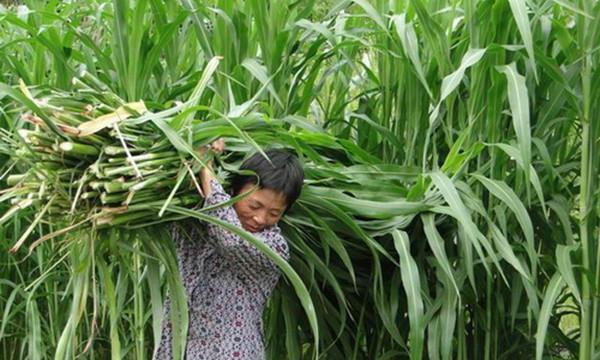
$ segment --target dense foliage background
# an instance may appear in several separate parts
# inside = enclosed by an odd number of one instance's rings
[[[340,1],[243,0],[30,1],[0,5],[0,126],[7,135],[28,126],[21,117],[27,106],[17,94],[19,78],[36,94],[88,91],[122,102],[144,100],[151,111],[159,112],[189,99],[209,60],[220,56],[219,65],[195,110],[193,124],[178,133],[195,146],[225,136],[230,150],[222,163],[234,166],[257,145],[293,147],[305,163],[307,178],[302,197],[281,225],[294,253],[290,264],[309,292],[298,292],[287,279],[281,282],[264,317],[270,359],[405,359],[502,359],[557,358],[600,359],[600,237],[599,214],[600,68],[600,3],[590,0],[478,0]],[[99,239],[81,231],[50,239],[29,254],[25,248],[13,255],[8,252],[36,217],[35,208],[0,221],[0,355],[1,359],[149,358],[159,333],[163,295],[173,280],[173,251],[163,225],[138,229],[123,227],[101,232]],[[4,179],[19,169],[19,160],[0,153],[1,189],[9,188]],[[30,235],[30,242],[57,229],[58,224],[38,222]],[[13,204],[0,192],[0,210],[6,215]]]

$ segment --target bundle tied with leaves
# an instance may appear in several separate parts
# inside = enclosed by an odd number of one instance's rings
[[[165,211],[169,205],[191,208],[200,204],[202,193],[196,175],[201,167],[213,154],[209,152],[202,155],[194,149],[211,140],[210,136],[194,141],[193,111],[188,111],[198,99],[218,61],[216,58],[208,67],[190,99],[156,113],[150,112],[143,101],[127,103],[112,93],[95,89],[88,84],[98,84],[89,72],[74,80],[80,91],[68,92],[47,89],[28,89],[22,81],[18,89],[3,89],[24,105],[20,118],[22,123],[16,133],[3,130],[0,138],[2,143],[1,151],[12,158],[12,166],[4,173],[7,187],[2,192],[0,201],[11,201],[12,207],[0,217],[0,224],[5,223],[19,212],[29,208],[35,209],[36,218],[10,251],[16,252],[38,224],[44,220],[65,225],[56,233],[47,234],[30,245],[30,250],[45,240],[82,226],[101,228],[111,226],[123,226],[131,229],[173,220],[186,216]],[[174,129],[181,129],[185,121],[188,125],[189,142],[185,142]]]

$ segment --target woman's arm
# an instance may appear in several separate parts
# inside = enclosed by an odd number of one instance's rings
[[[205,198],[207,198],[211,195],[212,189],[211,185],[211,181],[216,181],[212,167],[212,160],[208,160],[205,164],[206,166],[202,167],[200,174],[201,185]],[[224,139],[219,139],[211,144],[210,149],[213,153],[220,154],[224,151],[225,145]],[[204,155],[208,149],[204,148],[200,150],[201,155]]]

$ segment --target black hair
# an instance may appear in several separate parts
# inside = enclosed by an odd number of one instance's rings
[[[292,152],[284,149],[270,149],[265,151],[269,161],[259,152],[256,153],[242,163],[240,170],[248,170],[252,171],[257,175],[236,173],[231,180],[231,187],[234,195],[238,195],[241,189],[248,183],[254,184],[258,183],[260,189],[268,189],[282,193],[286,201],[286,210],[290,208],[299,196],[302,188],[304,177],[304,173],[299,160]]]

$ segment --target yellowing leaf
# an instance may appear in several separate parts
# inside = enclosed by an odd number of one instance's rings
[[[93,120],[80,124],[78,127],[80,137],[91,135],[103,129],[128,118],[136,113],[145,113],[147,110],[143,101],[126,104],[118,108],[115,112],[103,115]]]

